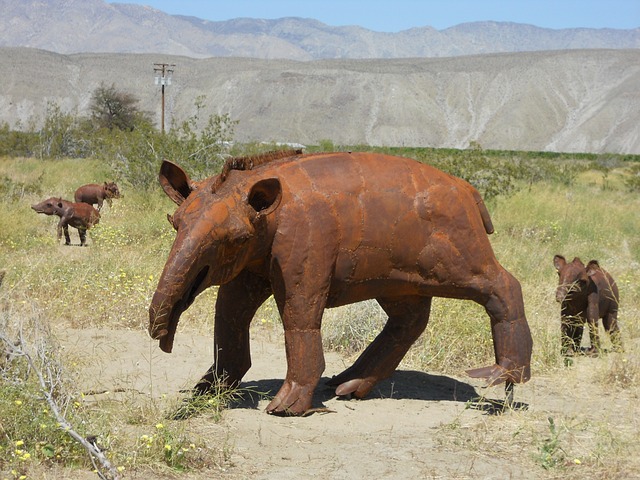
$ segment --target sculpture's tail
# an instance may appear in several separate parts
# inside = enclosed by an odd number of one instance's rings
[[[474,188],[472,188],[472,193],[480,214],[484,225],[485,230],[487,234],[491,234],[495,231],[491,220],[490,215],[483,200],[478,191]]]

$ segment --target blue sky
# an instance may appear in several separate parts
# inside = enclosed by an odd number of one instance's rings
[[[523,23],[549,28],[619,28],[626,29],[640,27],[640,0],[179,0],[119,0],[117,3],[134,3],[150,6],[170,14],[190,15],[209,20],[217,21],[240,17],[271,19],[292,16],[316,19],[331,26],[358,25],[375,31],[394,32],[414,27],[431,26],[439,30],[466,22],[490,20]]]

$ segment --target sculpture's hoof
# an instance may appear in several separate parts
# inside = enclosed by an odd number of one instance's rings
[[[364,398],[372,389],[375,383],[367,379],[355,378],[342,383],[337,386],[335,392],[336,396],[341,397],[347,397],[352,395],[357,398]],[[329,385],[335,385],[335,383],[333,384],[329,383]]]
[[[312,406],[312,398],[315,385],[301,385],[293,382],[285,381],[279,392],[267,406],[266,411],[269,414],[283,416],[303,416]]]
[[[342,397],[350,395],[358,390],[359,385],[360,387],[361,379],[354,379],[349,381],[348,381],[341,384],[336,388],[335,392],[337,396]]]
[[[302,402],[296,402],[290,405],[273,400],[266,408],[266,413],[271,415],[278,416],[305,416],[306,412],[312,408],[308,407],[302,404]]]
[[[484,378],[487,382],[487,387],[499,385],[511,379],[510,373],[502,366],[495,364],[493,365],[465,371],[471,378]]]
[[[487,386],[493,386],[498,385],[506,381],[514,383],[526,383],[530,378],[530,367],[528,364],[523,366],[516,363],[508,358],[502,358],[498,364],[465,371],[471,378],[485,378],[487,381]]]

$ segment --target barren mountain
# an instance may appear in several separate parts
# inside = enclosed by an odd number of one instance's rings
[[[142,109],[155,112],[159,121],[160,91],[154,84],[153,63],[162,62],[176,64],[172,85],[166,88],[167,125],[193,115],[195,99],[204,95],[206,107],[200,118],[226,113],[239,121],[235,139],[307,143],[328,139],[338,144],[355,144],[423,146],[465,148],[476,141],[484,148],[499,149],[592,152],[640,153],[640,50],[577,50],[480,55],[449,58],[293,61],[238,58],[218,58],[198,59],[157,54],[87,54],[63,55],[27,48],[0,48],[0,57],[7,68],[0,96],[0,122],[25,125],[31,119],[42,118],[47,102],[54,101],[66,111],[86,112],[93,91],[103,82],[138,96]]]
[[[190,17],[170,15],[149,7],[123,3],[109,4],[102,0],[0,0],[0,46],[31,47],[67,54],[89,52],[132,53],[152,53],[188,56],[198,58],[223,56],[304,60],[331,58],[384,58],[439,57],[505,52],[548,50],[613,48],[618,49],[640,48],[640,28],[629,30],[603,29],[549,29],[515,23],[483,22],[462,24],[440,31],[428,26],[392,33],[375,32],[358,26],[329,26],[313,19],[291,18],[268,20],[243,18],[226,21],[213,21]]]

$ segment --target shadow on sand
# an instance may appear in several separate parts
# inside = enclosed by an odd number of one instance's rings
[[[417,371],[398,370],[391,377],[378,383],[365,399],[379,399],[400,400],[407,399],[429,401],[446,401],[466,403],[468,408],[482,411],[489,415],[498,415],[513,410],[526,410],[528,405],[520,402],[510,401],[508,394],[501,400],[487,398],[480,394],[473,386],[454,378],[442,375],[435,375]],[[264,379],[254,381],[242,382],[239,388],[241,395],[227,407],[233,409],[258,409],[260,400],[273,397],[282,385],[283,379]],[[315,391],[311,410],[321,410],[326,408],[325,402],[335,397],[335,389],[329,387],[325,384],[331,378],[323,377]],[[184,401],[188,403],[192,398],[187,397]],[[346,396],[343,400],[350,400]]]

